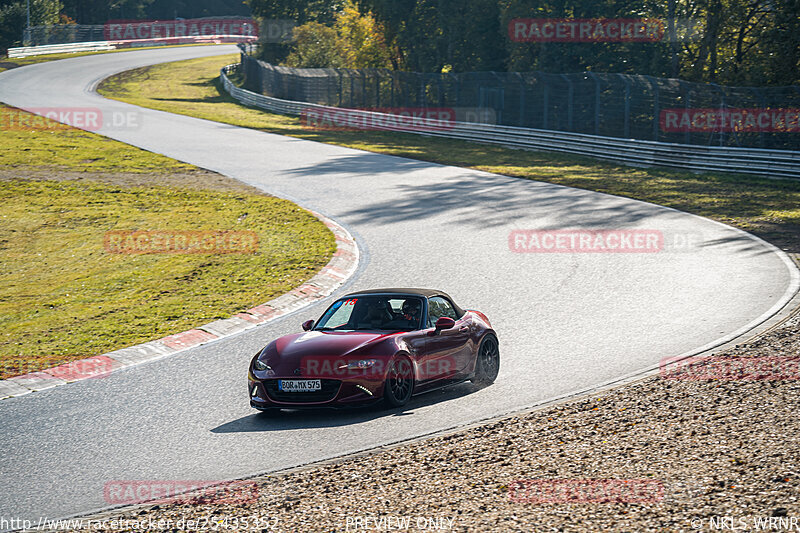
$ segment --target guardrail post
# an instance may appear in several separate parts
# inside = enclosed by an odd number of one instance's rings
[[[455,103],[456,107],[461,107],[461,93],[460,89],[461,87],[461,83],[460,79],[458,75],[453,73],[449,73],[449,75],[453,80],[452,84],[454,88],[455,94]]]
[[[630,83],[627,77],[623,74],[617,74],[623,81],[625,85],[624,102],[624,124],[623,126],[624,138],[630,138]]]
[[[348,71],[350,82],[350,90],[349,107],[352,108],[354,107],[354,77],[352,74],[352,72]]]
[[[649,82],[653,91],[653,140],[657,142],[659,138],[660,116],[660,88],[657,81],[652,76],[646,75],[645,77]]]
[[[590,72],[586,73],[594,80],[595,84],[595,88],[594,123],[594,134],[599,136],[600,107],[600,97],[601,93],[600,88],[600,81],[596,74]]]
[[[381,97],[380,92],[381,72],[376,70],[375,81],[375,90],[376,104],[376,108],[380,108]]]
[[[679,79],[679,85],[685,92],[684,107],[685,111],[688,115],[690,107],[690,90],[687,83]],[[691,144],[691,135],[690,128],[687,128],[685,135],[685,144]]]
[[[726,107],[726,97],[725,93],[720,86],[714,83],[708,83],[712,86],[717,89],[720,93],[721,97],[720,104],[720,109],[722,113]],[[720,124],[719,137],[719,146],[725,146],[725,135],[724,128]]]
[[[258,73],[256,80],[259,93],[263,94],[267,94],[266,90],[267,91],[272,89],[272,86],[268,87],[265,86],[267,82],[264,80],[269,76],[269,72],[264,69],[262,69],[258,63],[253,63],[253,59],[248,57],[248,62],[252,71],[254,66]],[[270,78],[270,83],[272,80]]]
[[[368,108],[367,101],[367,73],[363,70],[358,70],[361,76],[362,82],[362,103],[361,108]]]
[[[505,80],[500,77],[496,71],[490,71],[490,74],[494,77],[497,82],[498,86],[496,93],[498,96],[497,101],[499,108],[495,109],[496,116],[496,120],[498,124],[504,124],[505,96],[505,87],[506,85]]]
[[[525,126],[525,104],[526,90],[525,81],[521,73],[515,71],[516,76],[519,78],[520,84],[520,91],[519,114],[519,118],[517,122],[518,126],[523,127]]]
[[[391,71],[390,75],[391,79],[391,100],[390,107],[396,107],[395,98],[395,73]]]
[[[561,73],[561,77],[567,82],[568,86],[568,107],[567,111],[568,115],[568,125],[567,127],[569,131],[573,131],[573,107],[574,93],[573,84],[567,75]]]
[[[542,129],[547,129],[548,125],[548,118],[549,96],[549,81],[545,81],[543,91],[543,122]]]
[[[343,84],[344,82],[343,80],[343,76],[342,72],[338,69],[335,70],[335,71],[338,77],[339,86],[338,95],[338,101],[337,106],[340,107],[342,106]]]
[[[756,95],[758,102],[759,108],[764,109],[766,106],[765,99],[762,91],[755,87],[751,89]],[[765,140],[764,133],[759,127],[759,146],[763,149],[765,146]],[[800,86],[795,88],[800,92]]]

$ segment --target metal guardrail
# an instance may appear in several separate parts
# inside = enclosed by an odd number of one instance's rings
[[[392,115],[367,111],[347,109],[348,116],[361,117],[373,124],[388,124],[385,130],[467,140],[475,142],[497,144],[514,148],[565,152],[642,167],[657,166],[690,170],[696,172],[717,171],[753,174],[771,178],[800,179],[800,151],[793,151],[688,145],[615,138],[573,133],[474,123],[454,122],[446,128],[435,125],[429,128],[416,126],[412,129],[391,126]],[[311,113],[341,112],[342,108],[279,99],[259,94],[238,87],[226,76],[238,68],[238,63],[221,69],[221,80],[226,91],[240,103],[281,114],[298,115]]]
[[[33,56],[62,53],[70,53],[113,50],[117,48],[110,41],[94,41],[96,42],[58,44],[29,47],[24,47],[12,48],[8,50],[8,58],[20,58]]]
[[[11,48],[8,52],[8,58],[19,58],[39,55],[67,53],[90,52],[156,46],[166,46],[192,44],[215,44],[230,43],[245,44],[250,42],[254,39],[248,36],[234,35],[210,35],[208,36],[193,36],[161,38],[88,42],[47,45],[28,47]]]
[[[448,109],[456,112],[458,121],[487,123],[522,128],[678,144],[791,151],[799,150],[797,112],[800,107],[800,86],[738,87],[631,74],[587,72],[557,74],[538,71],[518,72],[494,72],[424,73],[379,69],[299,68],[276,65],[257,59],[253,52],[245,52],[241,58],[244,80],[242,87],[259,94],[329,106],[387,112],[393,109]],[[474,118],[474,111],[492,116],[493,120]]]

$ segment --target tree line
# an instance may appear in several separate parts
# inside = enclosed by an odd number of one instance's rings
[[[32,26],[65,23],[102,24],[110,20],[195,18],[207,16],[252,15],[262,19],[291,19],[297,23],[293,44],[263,43],[259,52],[263,59],[292,66],[364,68],[384,68],[422,72],[508,71],[537,71],[561,73],[589,71],[640,74],[730,85],[759,86],[800,84],[800,0],[30,0]],[[653,19],[665,22],[663,39],[651,42],[514,42],[509,33],[509,25],[514,19]],[[20,45],[26,22],[26,0],[0,0],[0,49]]]
[[[800,0],[368,0],[249,0],[254,15],[264,19],[290,18],[298,22],[293,45],[264,44],[259,51],[263,59],[292,66],[369,68],[374,67],[426,72],[502,71],[536,71],[564,73],[588,71],[639,74],[732,85],[753,86],[800,84]],[[654,19],[663,22],[663,38],[649,42],[514,42],[509,33],[509,22],[523,18],[544,19]]]
[[[31,26],[40,26],[56,24],[80,24],[95,25],[104,24],[111,20],[171,20],[177,18],[193,18],[235,15],[250,16],[250,7],[242,0],[30,0]],[[26,0],[0,0],[0,51],[4,51],[10,47],[22,45],[23,33],[27,23],[27,9]]]

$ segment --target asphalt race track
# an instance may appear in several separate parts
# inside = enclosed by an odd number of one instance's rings
[[[0,74],[0,100],[16,107],[101,107],[105,117],[135,112],[138,128],[106,126],[101,134],[236,178],[335,219],[355,234],[363,255],[358,273],[340,292],[384,286],[438,287],[450,293],[461,306],[485,311],[500,335],[502,366],[497,384],[479,391],[469,383],[417,398],[404,410],[382,411],[284,413],[276,419],[264,418],[248,406],[245,371],[250,357],[271,338],[299,330],[301,321],[318,317],[329,300],[267,325],[154,362],[123,370],[106,379],[89,380],[0,402],[0,516],[27,519],[70,516],[105,508],[103,485],[112,480],[224,480],[277,470],[419,436],[509,412],[654,367],[662,358],[691,353],[746,331],[775,313],[794,294],[798,273],[783,254],[762,241],[715,222],[649,204],[596,193],[308,142],[107,101],[91,91],[96,82],[116,72],[151,64],[237,51],[231,46],[164,49],[89,56],[19,68]],[[509,247],[509,232],[522,229],[580,228],[662,230],[668,246],[660,253],[513,253]],[[686,234],[698,239],[697,247],[674,248]]]

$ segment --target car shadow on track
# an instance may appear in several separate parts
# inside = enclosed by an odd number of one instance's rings
[[[450,386],[415,397],[405,407],[390,409],[381,404],[355,409],[319,409],[285,410],[275,414],[266,414],[257,412],[221,425],[210,431],[216,434],[258,432],[345,426],[385,417],[414,417],[417,409],[461,398],[481,390],[481,388],[471,383],[462,383]]]

